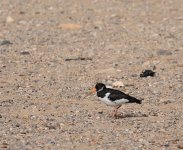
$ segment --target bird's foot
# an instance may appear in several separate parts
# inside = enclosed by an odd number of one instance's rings
[[[117,117],[119,117],[117,113],[116,112],[112,114],[111,117],[117,119],[119,118]]]

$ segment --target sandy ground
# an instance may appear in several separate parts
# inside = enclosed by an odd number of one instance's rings
[[[67,0],[33,0],[29,1],[19,0],[0,0],[0,7],[0,149],[17,150],[37,150],[41,149],[50,150],[70,149],[133,150],[149,149],[154,150],[170,150],[183,149],[183,26],[183,0]],[[124,85],[117,88],[136,97],[144,99],[142,105],[130,104],[123,105],[119,110],[120,119],[114,119],[109,116],[113,108],[109,107],[97,100],[96,94],[83,99],[81,98],[99,81],[111,86],[117,81],[121,81]],[[144,69],[154,69],[156,77],[140,78],[140,74]]]

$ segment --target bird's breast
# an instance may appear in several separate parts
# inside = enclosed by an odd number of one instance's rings
[[[110,94],[111,93],[106,93],[104,97],[99,97],[99,101],[100,100],[106,104],[112,106],[116,106],[116,103],[110,100],[108,97]]]

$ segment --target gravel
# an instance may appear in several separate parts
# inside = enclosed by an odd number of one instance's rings
[[[183,23],[181,18],[183,5],[182,0],[152,1],[130,1],[114,0],[76,1],[72,0],[68,1],[51,0],[26,2],[18,0],[10,1],[2,0],[0,14],[0,127],[0,149],[75,149],[130,149],[134,150],[149,149],[182,149],[183,135],[183,69],[183,41],[182,37]],[[124,105],[119,109],[119,118],[115,119],[109,116],[114,109],[97,100],[96,95],[91,95],[86,98],[82,99],[97,82],[103,82],[109,86],[113,86],[128,94],[143,100],[141,105],[130,104]],[[138,74],[147,69],[153,70],[157,73],[154,77],[140,78]]]

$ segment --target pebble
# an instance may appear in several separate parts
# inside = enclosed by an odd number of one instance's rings
[[[181,146],[180,143],[177,147],[180,149],[183,149],[183,143]]]
[[[30,52],[26,51],[24,51],[19,54],[23,55],[30,55]]]
[[[117,67],[119,65],[115,63],[114,62],[113,67]]]
[[[34,119],[36,119],[36,116],[32,115],[30,118],[33,120]],[[34,109],[34,108],[33,107],[33,109]]]
[[[2,144],[1,148],[5,148],[4,149],[8,148],[8,145],[6,145]]]
[[[10,16],[8,16],[6,19],[7,24],[8,23],[10,23],[14,22],[14,19]]]
[[[28,23],[24,20],[20,20],[22,21],[19,21],[19,25],[20,24],[24,25]]]
[[[0,45],[9,45],[14,44],[8,40],[2,40],[0,43]]]
[[[62,126],[66,126],[65,125],[64,123],[60,123],[60,127]]]
[[[83,27],[79,24],[73,24],[69,23],[67,24],[61,24],[60,23],[59,28],[64,29],[68,29],[72,30],[75,29],[79,29]]]
[[[116,87],[124,87],[124,83],[121,81],[117,81],[111,84],[113,85],[111,86]]]

